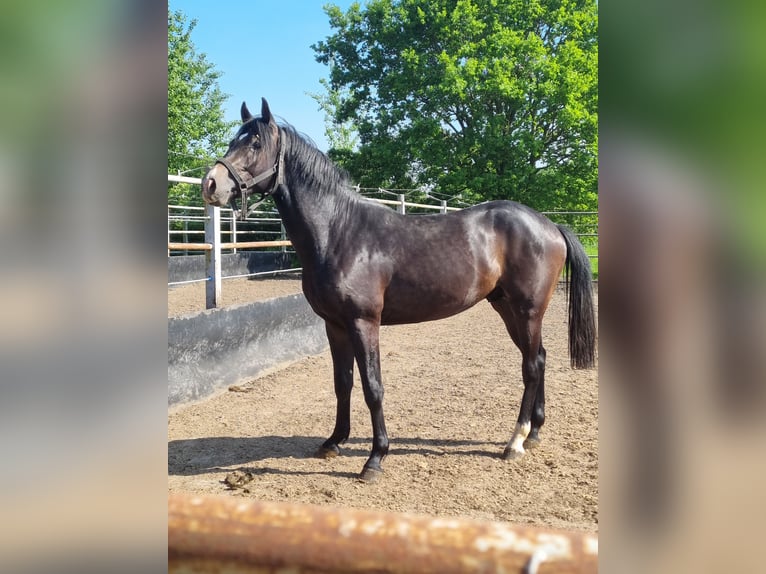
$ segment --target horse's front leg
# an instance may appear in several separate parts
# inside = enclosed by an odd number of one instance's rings
[[[353,384],[353,372],[354,350],[346,328],[326,322],[326,331],[333,361],[334,379],[334,385],[337,403],[335,427],[332,434],[317,451],[316,456],[323,458],[330,458],[340,454],[339,445],[343,443],[348,439],[350,432],[350,403]]]
[[[377,480],[382,472],[381,463],[388,453],[389,443],[383,413],[383,400],[384,390],[381,377],[379,342],[379,334],[380,320],[373,320],[358,319],[353,322],[351,333],[351,338],[362,383],[365,400],[370,412],[373,432],[372,451],[370,456],[363,468],[359,478],[366,482],[373,482]]]

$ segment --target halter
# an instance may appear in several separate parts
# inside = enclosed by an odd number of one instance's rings
[[[240,220],[244,221],[250,211],[254,209],[275,192],[279,185],[284,184],[284,174],[283,170],[284,154],[283,138],[278,131],[279,141],[279,149],[276,162],[272,167],[257,175],[251,177],[246,171],[247,175],[243,180],[238,169],[224,158],[216,159],[215,164],[220,164],[224,166],[232,177],[236,182],[241,195],[241,201]],[[261,195],[260,199],[248,209],[247,203],[249,192],[261,182],[276,174],[273,184],[266,191],[258,190]],[[230,201],[233,210],[236,211],[235,197],[232,197]]]

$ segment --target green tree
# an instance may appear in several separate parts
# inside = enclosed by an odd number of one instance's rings
[[[230,133],[235,122],[224,122],[223,104],[229,96],[222,93],[218,85],[221,74],[207,59],[205,54],[198,54],[191,39],[192,32],[196,24],[195,20],[188,22],[182,11],[168,12],[168,172],[174,174],[183,173],[197,178],[211,159],[220,156],[225,151]],[[169,202],[187,205],[198,205],[202,202],[198,187],[181,184],[169,186]]]
[[[352,121],[338,122],[338,110],[342,100],[341,92],[332,88],[326,78],[321,78],[320,83],[325,89],[325,93],[308,93],[319,105],[319,110],[325,112],[325,134],[330,146],[328,154],[337,164],[344,165],[348,162],[348,158],[354,154],[358,141],[358,136]]]
[[[597,6],[595,0],[370,0],[363,9],[357,2],[345,12],[333,4],[325,7],[334,34],[313,46],[318,62],[330,64],[330,89],[342,96],[334,114],[337,124],[351,120],[359,132],[359,147],[344,165],[362,186],[404,187],[427,184],[442,193],[477,200],[500,198],[514,199],[538,208],[594,208],[597,203]]]

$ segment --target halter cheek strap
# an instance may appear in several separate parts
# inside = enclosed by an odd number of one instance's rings
[[[284,173],[283,169],[284,151],[283,138],[281,133],[278,133],[279,137],[279,151],[275,165],[261,173],[255,176],[251,176],[245,171],[247,175],[244,179],[240,171],[225,158],[216,159],[215,164],[220,164],[224,166],[235,181],[241,194],[241,202],[240,219],[245,220],[249,211],[247,205],[247,199],[251,189],[255,188],[261,182],[276,174],[274,181],[267,191],[263,191],[259,190],[261,197],[259,201],[250,208],[253,209],[262,203],[269,196],[273,194],[284,181]],[[236,211],[236,207],[233,196],[230,201],[232,209]]]

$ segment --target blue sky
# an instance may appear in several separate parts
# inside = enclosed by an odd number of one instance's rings
[[[317,63],[310,45],[326,38],[331,32],[328,19],[322,8],[328,0],[207,0],[169,0],[169,9],[182,11],[189,21],[196,18],[197,24],[192,33],[192,40],[198,53],[204,53],[222,74],[219,83],[221,90],[230,96],[224,106],[225,119],[239,121],[241,101],[246,101],[251,112],[258,115],[262,96],[268,100],[272,113],[288,122],[301,132],[309,136],[325,152],[328,146],[325,135],[324,114],[307,92],[320,93],[324,91],[318,80],[329,75],[327,66]],[[352,4],[353,0],[335,0],[330,2],[345,10]]]

